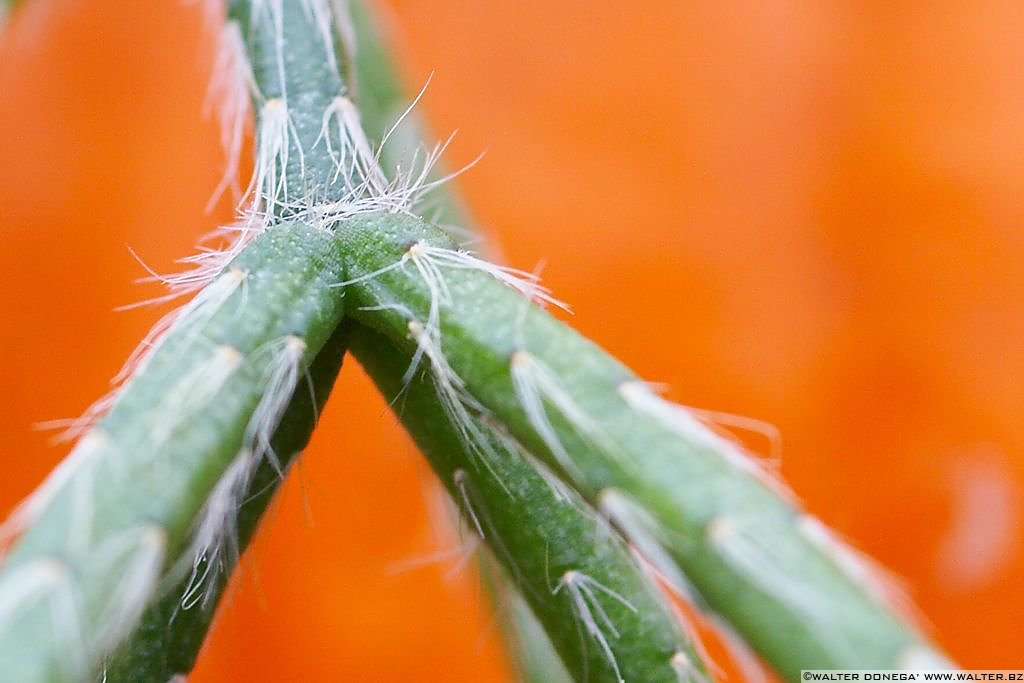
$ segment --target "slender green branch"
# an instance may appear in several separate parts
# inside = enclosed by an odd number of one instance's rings
[[[284,466],[270,441],[297,385],[342,318],[341,267],[335,240],[308,206],[315,200],[348,200],[352,195],[336,156],[355,148],[349,128],[331,131],[325,113],[344,89],[336,68],[323,66],[334,52],[331,14],[325,0],[267,1],[245,17],[254,75],[263,102],[258,127],[256,178],[252,190],[257,208],[237,229],[243,237],[225,252],[207,253],[196,259],[197,271],[169,280],[180,288],[210,282],[195,300],[168,320],[170,328],[143,357],[125,387],[114,395],[112,407],[85,435],[68,459],[16,514],[11,524],[25,530],[0,572],[0,672],[19,682],[90,679],[135,625],[148,604],[174,586],[187,585],[186,603],[218,592],[216,571],[234,554],[237,506],[262,464],[269,463],[279,476]],[[272,216],[303,217],[307,222],[282,221]],[[306,47],[319,42],[315,56]]]
[[[695,657],[613,532],[600,525],[589,507],[536,470],[524,453],[535,453],[577,489],[703,607],[724,617],[788,679],[801,669],[943,665],[940,655],[897,616],[863,564],[787,498],[786,493],[728,442],[699,425],[687,412],[658,398],[626,368],[513,292],[544,296],[535,284],[455,249],[440,231],[408,215],[431,187],[433,158],[388,178],[372,152],[341,73],[360,69],[336,43],[349,26],[333,17],[327,0],[232,0],[225,41],[245,78],[227,79],[245,102],[251,85],[257,110],[256,164],[242,236],[228,251],[198,258],[198,272],[174,280],[179,286],[208,285],[172,319],[131,375],[64,463],[10,522],[23,534],[0,569],[0,672],[17,681],[85,680],[95,674],[152,602],[171,589],[215,601],[224,579],[205,570],[233,564],[237,508],[259,476],[278,477],[285,467],[271,437],[309,433],[299,416],[280,422],[313,358],[341,358],[324,349],[342,316],[341,280],[351,315],[370,329],[356,346],[364,362],[390,395],[407,386],[404,420],[479,533],[490,543],[576,675],[651,680],[700,677]],[[141,665],[145,675],[164,675],[200,640],[209,615],[195,614],[182,632],[183,656]],[[395,90],[384,80],[366,107],[384,111]],[[176,608],[171,597],[151,614],[150,627]],[[173,630],[136,643],[163,647]],[[132,677],[134,652],[114,664]],[[240,148],[237,108],[230,149]]]
[[[231,0],[228,4],[228,35],[237,30],[243,36],[243,54],[236,56],[250,66],[258,124],[254,188],[258,206],[266,211],[280,215],[306,214],[309,207],[317,203],[353,199],[353,174],[344,165],[352,142],[339,136],[337,122],[343,123],[342,134],[351,133],[351,125],[345,116],[356,116],[339,69],[344,63],[344,53],[336,47],[336,22],[327,0]]]
[[[302,160],[290,166],[285,177],[291,188],[319,187],[329,199],[342,199],[350,192],[347,186],[336,187],[338,161],[330,153],[341,150],[343,141],[317,120],[318,107],[326,111],[336,108],[344,87],[328,61],[315,58],[297,67],[277,68],[278,55],[289,54],[289,42],[308,42],[309,26],[302,30],[282,4],[272,4],[254,13],[249,3],[237,2],[230,7],[232,23],[227,24],[222,40],[222,50],[239,50],[231,58],[256,65],[249,80],[257,86],[256,106],[264,106],[276,97],[282,103],[287,95],[302,102],[302,112],[288,107],[292,135],[280,157]],[[244,501],[238,516],[238,548],[230,556],[218,559],[222,564],[199,604],[182,610],[182,597],[190,590],[187,580],[171,590],[147,614],[131,641],[123,646],[105,672],[105,681],[163,681],[192,668],[238,553],[245,548],[261,514],[281,481],[276,469],[264,461],[239,499]],[[301,390],[283,417],[271,447],[282,459],[282,467],[304,444],[312,428],[313,407]],[[343,352],[344,332],[339,329],[332,341],[314,363],[310,373],[321,403],[334,380]],[[367,47],[359,52],[360,65],[375,59],[383,69],[393,68],[376,41],[378,35],[368,33],[372,28],[365,15],[355,28],[368,34],[358,42]],[[321,38],[346,31],[323,32],[323,6],[307,5],[304,18],[312,18]],[[351,51],[335,50],[343,67],[350,68]],[[377,111],[377,131],[383,129],[383,111]],[[231,41],[244,34],[244,49]],[[364,102],[373,98],[374,91],[368,86]],[[391,93],[392,104],[398,106],[398,91]],[[209,571],[202,557],[199,573]],[[292,193],[284,208],[299,198]],[[261,136],[264,146],[270,138]]]
[[[0,579],[0,672],[19,682],[87,679],[96,673],[105,658],[131,629],[162,583],[188,577],[194,556],[219,557],[230,536],[228,512],[261,457],[278,463],[266,444],[297,382],[339,322],[343,310],[334,285],[342,273],[333,237],[301,224],[282,224],[264,232],[178,316],[175,326],[141,362],[139,370],[119,393],[109,413],[88,431],[65,461],[14,517],[26,530],[6,557]],[[201,591],[202,576],[193,575],[193,588]]]
[[[625,530],[642,531],[645,546],[664,545],[680,568],[696,600],[731,623],[742,636],[788,679],[803,668],[897,667],[923,661],[942,661],[930,646],[893,611],[852,554],[822,532],[822,527],[795,506],[731,444],[703,427],[685,411],[658,398],[624,366],[538,308],[529,305],[509,284],[530,290],[529,283],[515,283],[508,274],[455,249],[440,231],[412,218],[378,217],[346,222],[337,230],[347,256],[351,315],[390,338],[393,343],[428,360],[437,382],[452,389],[448,400],[464,407],[481,406],[528,448],[560,470],[590,501],[603,507]]]
[[[331,159],[319,114],[327,110],[346,89],[329,57],[334,56],[342,69],[350,69],[350,55],[332,44],[340,23],[321,5],[307,4],[300,24],[283,3],[269,3],[254,13],[249,2],[231,2],[220,50],[230,58],[218,68],[256,68],[227,84],[228,89],[255,86],[253,94],[257,108],[276,98],[282,103],[286,93],[304,104],[300,112],[288,107],[290,135],[277,158],[263,156],[284,171],[287,197],[282,197],[285,207],[304,199],[295,189],[322,188],[317,191],[336,199],[346,193],[335,186],[336,160]],[[283,479],[271,463],[264,461],[253,475],[245,491],[239,497],[237,549],[220,560],[222,567],[208,567],[205,558],[198,558],[200,575],[212,570],[215,577],[200,601],[183,609],[183,598],[191,589],[187,579],[171,590],[147,613],[132,639],[118,651],[104,673],[106,682],[122,681],[163,683],[174,675],[186,673],[193,667],[233,567],[248,544],[263,513]],[[318,406],[323,406],[339,370],[347,343],[345,328],[341,326],[309,369],[314,401],[300,388],[294,396],[270,445],[278,455],[282,471],[305,445],[315,424]],[[291,44],[309,43],[311,36],[320,47],[319,57],[296,61]],[[324,32],[325,19],[334,25],[334,30]],[[264,196],[269,190],[266,185],[254,189]],[[258,136],[263,146],[270,142],[268,135]],[[220,93],[232,105],[232,92]],[[282,160],[301,161],[286,168]],[[279,68],[279,58],[285,57],[284,68]],[[215,74],[215,78],[225,79],[226,74]]]
[[[618,536],[577,494],[537,469],[525,451],[493,425],[472,417],[465,423],[452,422],[446,410],[447,392],[427,373],[405,376],[414,353],[397,353],[386,338],[363,327],[352,333],[352,351],[387,398],[401,396],[395,403],[401,419],[477,535],[487,543],[544,626],[567,667],[578,681],[706,681],[706,673],[672,614]],[[473,450],[464,438],[467,430],[479,437]]]
[[[371,9],[372,3],[350,0],[348,4],[352,20],[352,27],[349,52],[352,58],[354,91],[367,137],[377,143],[388,142],[377,150],[385,170],[406,164],[413,150],[426,148],[424,141],[429,139],[417,109],[411,109],[393,58],[394,38],[387,30],[391,26]],[[481,556],[480,562],[508,645],[523,683],[560,683],[571,679],[543,627],[494,558]],[[457,240],[474,231],[467,210],[455,191],[453,183],[449,182],[438,187],[431,196],[429,212],[434,222],[446,227],[458,226],[454,236]]]
[[[187,609],[182,609],[182,597],[188,594],[191,585],[187,579],[168,591],[158,603],[149,609],[133,635],[106,667],[103,679],[108,683],[166,683],[176,675],[189,673],[193,667],[233,568],[250,541],[262,516],[272,500],[281,481],[281,475],[269,460],[263,460],[255,470],[242,495],[237,517],[237,546],[218,559],[222,566],[212,568],[203,557],[197,571],[200,575],[213,571],[213,583],[202,597]],[[347,330],[344,325],[338,328],[309,368],[309,388],[302,382],[297,388],[269,445],[279,458],[281,468],[286,471],[291,462],[306,446],[335,381],[347,346]]]

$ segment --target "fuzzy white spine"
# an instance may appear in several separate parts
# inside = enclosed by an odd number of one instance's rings
[[[647,383],[639,381],[627,381],[619,385],[619,394],[631,410],[652,420],[687,443],[706,449],[720,457],[733,468],[752,477],[779,497],[793,505],[797,504],[797,499],[787,486],[739,448],[735,443],[717,434],[699,421],[686,408],[666,401],[653,392]]]
[[[601,603],[600,596],[603,595],[611,598],[635,613],[636,609],[624,596],[600,583],[591,577],[577,570],[569,570],[563,574],[552,593],[556,595],[563,591],[567,594],[571,608],[578,622],[584,629],[587,635],[597,642],[603,654],[613,669],[619,683],[625,683],[609,640],[609,635],[613,638],[619,638],[619,632]]]
[[[557,375],[539,359],[524,350],[518,350],[512,354],[510,361],[510,372],[515,394],[531,426],[563,468],[577,479],[583,478],[582,472],[565,447],[547,412],[547,405],[552,406],[582,439],[609,455],[618,458],[621,453],[610,438],[565,389]]]

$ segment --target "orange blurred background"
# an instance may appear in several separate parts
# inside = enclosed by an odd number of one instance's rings
[[[437,132],[459,129],[450,166],[488,155],[458,182],[478,217],[513,265],[530,269],[543,259],[545,281],[576,309],[574,323],[649,379],[670,383],[682,403],[768,419],[785,435],[783,472],[812,510],[904,578],[942,643],[965,667],[1024,666],[1021,634],[1024,500],[1024,277],[1024,10],[1018,2],[675,2],[394,0],[388,3],[409,85],[435,74],[422,109]],[[64,455],[33,423],[78,414],[97,397],[161,310],[111,311],[156,293],[131,281],[144,274],[126,247],[159,270],[168,270],[231,206],[203,214],[223,163],[214,125],[202,117],[211,47],[196,6],[175,0],[28,0],[0,41],[0,422],[3,449],[0,508],[7,511]],[[471,574],[447,581],[445,564],[395,572],[394,567],[439,550],[423,493],[428,472],[356,365],[347,365],[317,435],[245,565],[193,681],[500,681],[508,678],[496,631]]]

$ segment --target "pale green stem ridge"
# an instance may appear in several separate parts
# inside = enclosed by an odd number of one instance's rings
[[[668,682],[706,680],[706,673],[675,618],[664,606],[664,599],[634,560],[617,533],[578,496],[551,476],[542,474],[515,442],[501,434],[500,428],[471,416],[471,428],[483,439],[472,448],[462,436],[466,425],[454,425],[444,407],[444,390],[426,369],[404,382],[413,353],[399,353],[386,337],[363,327],[353,331],[351,350],[387,398],[393,398],[398,415],[461,510],[469,528],[485,541],[538,617],[577,682],[620,681]],[[691,670],[681,677],[678,663],[691,662]]]
[[[350,314],[408,351],[429,345],[447,366],[448,382],[464,388],[466,399],[485,408],[528,448],[560,470],[590,501],[600,505],[615,499],[620,525],[640,529],[668,550],[703,605],[722,616],[787,679],[799,674],[801,668],[894,668],[931,648],[861,577],[849,554],[823,537],[811,520],[734,456],[731,445],[652,393],[625,366],[497,280],[494,272],[464,258],[441,231],[414,219],[380,216],[347,222],[336,230],[348,260]]]

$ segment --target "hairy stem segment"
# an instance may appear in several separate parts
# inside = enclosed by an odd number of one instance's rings
[[[430,138],[416,109],[411,106],[393,57],[395,42],[388,29],[392,28],[379,10],[379,3],[347,0],[352,29],[348,40],[353,86],[364,130],[371,141],[388,143],[377,149],[384,169],[405,166],[418,149],[425,149],[424,142]],[[522,683],[564,683],[572,679],[542,626],[494,557],[480,556],[479,562],[510,653]],[[475,236],[467,209],[450,182],[439,186],[421,209],[435,223],[450,231],[455,240]],[[435,171],[435,176],[444,176],[442,171]]]
[[[788,680],[803,668],[892,668],[944,661],[894,610],[862,561],[833,538],[728,441],[705,428],[686,411],[659,398],[625,366],[521,296],[540,292],[536,285],[455,249],[441,231],[418,220],[381,216],[346,222],[336,231],[346,253],[350,314],[429,367],[456,423],[477,410],[502,423],[515,439],[559,470],[574,486],[656,557],[663,546],[679,568],[663,568],[706,609],[724,618]],[[459,431],[471,446],[478,438],[469,421]]]
[[[280,221],[299,216],[317,218],[312,208],[318,201],[342,199],[351,192],[353,168],[342,167],[334,154],[344,154],[348,131],[327,124],[346,90],[340,70],[347,67],[347,57],[334,46],[341,25],[326,0],[228,2],[229,17],[224,26],[213,79],[229,161],[225,183],[230,182],[239,162],[230,155],[240,153],[245,114],[251,97],[257,110],[256,163],[249,194],[252,205],[242,224],[237,250],[254,234],[277,230]],[[211,517],[221,516],[221,526],[232,529],[225,549],[213,555],[199,554],[191,557],[192,572],[150,609],[131,640],[120,649],[104,671],[105,681],[163,681],[191,670],[230,574],[295,455],[305,446],[340,367],[346,344],[340,327],[309,369],[306,381],[297,387],[267,447],[276,457],[262,460],[241,480],[234,480],[231,468],[207,503]],[[217,520],[211,518],[208,533],[216,533]]]
[[[281,475],[269,459],[263,459],[238,497],[237,538],[221,557],[199,558],[198,574],[213,572],[210,585],[190,609],[182,609],[182,597],[188,595],[191,588],[189,579],[183,580],[147,611],[131,639],[121,647],[104,672],[106,683],[165,683],[175,676],[189,673],[193,668],[233,568],[248,545],[263,515],[270,504],[282,480]],[[307,445],[339,372],[347,346],[348,328],[342,324],[309,366],[308,385],[302,381],[296,388],[270,443],[271,450],[278,456],[281,468],[286,471],[292,462]],[[208,566],[210,560],[221,563],[219,567]]]
[[[110,411],[83,436],[67,459],[15,514],[12,521],[25,531],[6,557],[0,579],[0,671],[18,682],[82,680],[97,674],[107,656],[134,627],[147,605],[167,587],[187,578],[194,594],[201,594],[207,578],[199,558],[215,565],[233,539],[232,520],[238,496],[264,459],[280,471],[281,463],[269,441],[296,387],[342,317],[342,301],[333,285],[342,277],[337,245],[331,234],[300,224],[281,224],[264,232],[206,289],[175,315],[171,329],[141,358],[132,379],[116,393]]]
[[[348,153],[347,141],[339,137],[337,127],[328,125],[331,116],[354,116],[354,108],[347,98],[348,89],[341,75],[345,55],[336,47],[338,22],[328,0],[229,0],[227,36],[235,32],[242,37],[240,61],[250,68],[250,83],[257,112],[257,156],[252,188],[258,207],[269,213],[285,216],[301,213],[315,203],[344,196],[352,189],[345,184],[351,179],[339,162],[348,160],[333,155]]]
[[[667,611],[660,596],[614,530],[574,492],[543,471],[514,440],[496,426],[470,413],[465,424],[453,424],[446,408],[445,390],[425,367],[409,378],[407,373],[413,352],[399,352],[387,338],[366,328],[355,329],[350,348],[387,398],[393,399],[400,418],[463,513],[469,527],[488,545],[544,626],[577,681],[705,681],[706,673],[674,616]],[[466,429],[477,435],[471,445],[463,438]],[[680,675],[680,662],[689,663],[685,675]]]
[[[334,17],[326,0],[258,0],[232,3],[232,10],[243,15],[248,55],[237,23],[224,33],[231,68],[219,75],[234,92],[231,121],[230,149],[239,150],[240,114],[252,89],[260,106],[252,196],[256,207],[232,233],[240,236],[227,251],[207,251],[191,259],[197,271],[167,279],[178,294],[205,286],[192,302],[162,322],[123,374],[132,378],[115,395],[89,412],[104,418],[89,429],[66,461],[15,515],[10,525],[23,533],[0,572],[0,672],[15,681],[87,680],[98,673],[104,661],[134,627],[146,607],[172,587],[183,583],[182,608],[211,602],[219,587],[218,571],[238,553],[236,514],[260,471],[283,475],[284,463],[271,440],[297,387],[343,315],[341,292],[333,287],[343,275],[336,245],[314,205],[326,198],[344,205],[327,211],[331,219],[346,215],[348,204],[387,210],[377,199],[376,167],[349,112],[334,44]]]

